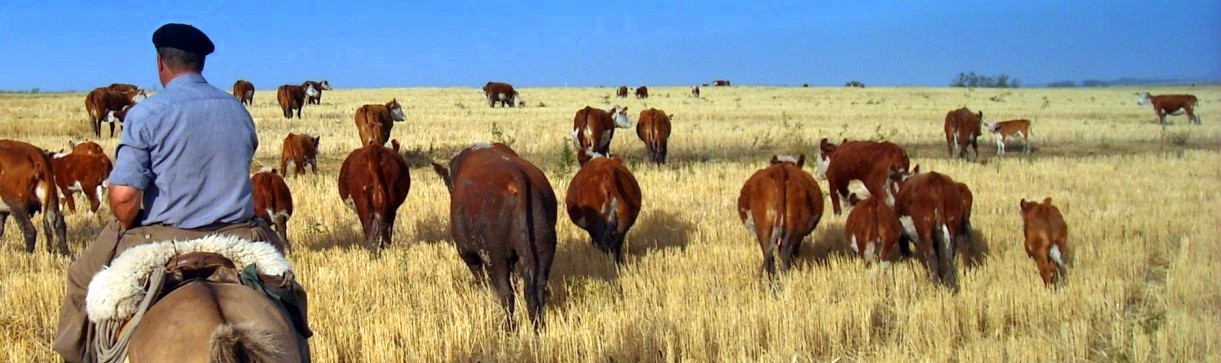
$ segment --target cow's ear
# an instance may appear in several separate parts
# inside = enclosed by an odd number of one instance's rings
[[[773,155],[769,161],[769,164],[775,164],[779,163],[779,159],[778,156],[774,155]]]
[[[1044,205],[1050,206],[1052,201],[1051,197],[1046,197],[1043,202]]]
[[[431,162],[432,166],[434,170],[442,179],[447,188],[451,191],[453,186],[452,181],[450,177],[448,168],[442,165],[435,162]]]
[[[912,170],[910,174],[913,175],[920,173],[920,166],[918,163]]]
[[[391,142],[392,148],[396,153],[399,152],[400,148],[400,145],[397,139],[392,139]]]
[[[667,118],[668,118],[672,121],[674,119],[674,115],[673,114],[669,114],[668,116],[667,114]]]
[[[1020,202],[1020,209],[1022,213],[1026,212],[1029,207],[1032,203],[1027,201],[1023,198],[1022,198]]]
[[[797,160],[796,165],[799,169],[802,168],[805,160],[806,156],[804,153],[800,153],[798,156]]]

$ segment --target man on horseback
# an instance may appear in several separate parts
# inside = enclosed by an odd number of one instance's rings
[[[96,360],[89,337],[93,328],[85,309],[88,286],[96,274],[129,248],[152,243],[175,240],[182,241],[216,235],[236,237],[246,241],[267,241],[282,253],[284,245],[264,221],[254,220],[249,170],[258,142],[253,121],[245,107],[229,94],[208,84],[202,75],[206,56],[214,51],[214,45],[204,33],[187,24],[165,24],[154,33],[152,39],[157,51],[157,76],[165,89],[129,110],[115,156],[115,166],[109,177],[109,205],[117,220],[110,223],[70,266],[66,281],[67,292],[61,307],[59,325],[52,347],[69,362],[91,362]],[[311,334],[306,323],[304,292],[288,273],[279,289],[268,287],[285,302],[284,310],[293,319],[307,361],[309,353],[304,340]]]

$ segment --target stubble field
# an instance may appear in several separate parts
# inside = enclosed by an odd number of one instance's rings
[[[1199,96],[1202,125],[1187,125],[1184,116],[1172,117],[1170,127],[1158,127],[1148,106],[1135,106],[1134,88],[983,90],[919,88],[703,88],[703,99],[689,98],[686,87],[656,87],[648,100],[613,98],[613,88],[523,89],[527,108],[489,109],[475,88],[425,88],[328,91],[319,106],[306,106],[303,119],[283,120],[275,103],[273,85],[258,85],[251,111],[259,130],[258,163],[278,167],[281,139],[290,132],[321,135],[320,174],[287,179],[297,206],[289,225],[295,273],[310,294],[311,347],[317,362],[478,361],[867,361],[1216,361],[1221,359],[1221,247],[1221,125],[1221,87],[1151,89],[1152,93],[1190,92]],[[446,160],[455,151],[477,141],[504,141],[546,172],[560,200],[576,168],[565,152],[575,110],[586,106],[628,105],[634,120],[641,109],[655,107],[674,115],[669,164],[657,166],[644,162],[644,149],[633,130],[619,130],[610,150],[623,156],[643,188],[644,210],[627,238],[627,263],[617,269],[561,211],[557,224],[559,238],[545,314],[549,326],[536,336],[525,323],[515,335],[501,332],[502,310],[488,289],[474,285],[448,234],[448,193],[424,160]],[[806,242],[796,266],[772,287],[759,276],[760,250],[736,217],[735,202],[742,183],[774,154],[815,153],[819,138],[890,140],[908,149],[913,163],[969,184],[975,194],[973,243],[959,254],[960,291],[956,294],[931,284],[921,263],[906,259],[884,270],[869,270],[850,254],[843,233],[844,217],[827,213]],[[393,97],[403,104],[409,118],[392,130],[413,162],[411,191],[397,218],[393,245],[375,261],[362,246],[358,220],[340,201],[336,188],[339,164],[358,143],[352,112],[363,103],[385,103]],[[0,361],[55,361],[50,347],[69,258],[47,254],[41,234],[35,254],[26,254],[14,227],[0,243],[0,348]],[[90,138],[81,94],[7,95],[0,95],[0,138],[23,140],[48,149],[65,148],[67,140]],[[1044,287],[1023,249],[1018,200],[1051,196],[1069,224],[1070,267],[1066,284],[1055,291]],[[1032,119],[1032,153],[997,156],[991,134],[980,137],[980,162],[947,159],[941,127],[946,111],[962,106],[984,111],[985,120]],[[71,253],[78,254],[111,216],[105,206],[96,216],[67,213]],[[99,140],[112,158],[116,139]],[[520,307],[517,321],[529,321]],[[229,80],[212,80],[227,89]]]

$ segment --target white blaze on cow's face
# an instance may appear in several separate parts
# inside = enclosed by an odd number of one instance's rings
[[[985,123],[985,126],[988,131],[994,134],[998,132],[998,126],[996,122],[991,122],[993,123]]]
[[[630,128],[634,125],[627,112],[627,107],[615,106],[611,111],[612,116],[615,126],[619,128]]]
[[[320,83],[321,90],[330,90],[332,89],[328,81],[325,80]]]
[[[308,96],[313,97],[319,95],[319,93],[317,89],[311,84],[310,86],[309,84],[305,90],[305,94]]]
[[[132,99],[132,103],[138,103],[146,99],[147,97],[145,91],[141,90],[140,92],[135,95]]]
[[[816,159],[815,166],[815,176],[820,180],[826,180],[827,178],[826,174],[829,167],[830,160],[828,155],[824,152],[820,151]]]
[[[404,110],[403,111],[402,106],[395,101],[391,103],[390,111],[392,120],[396,122],[400,122],[405,121],[407,117]]]
[[[1139,94],[1138,92],[1138,97],[1137,104],[1140,105],[1144,105],[1148,103],[1150,98],[1150,96],[1148,92],[1140,92]]]

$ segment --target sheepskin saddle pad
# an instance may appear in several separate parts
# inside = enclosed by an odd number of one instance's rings
[[[113,260],[109,266],[97,273],[89,284],[86,299],[86,312],[92,322],[99,322],[109,320],[125,320],[133,316],[144,298],[151,272],[158,271],[179,256],[195,253],[210,253],[219,255],[230,260],[239,268],[254,264],[259,274],[279,276],[291,270],[288,260],[270,244],[265,242],[254,242],[232,236],[212,235],[194,240],[155,242],[132,247]]]

